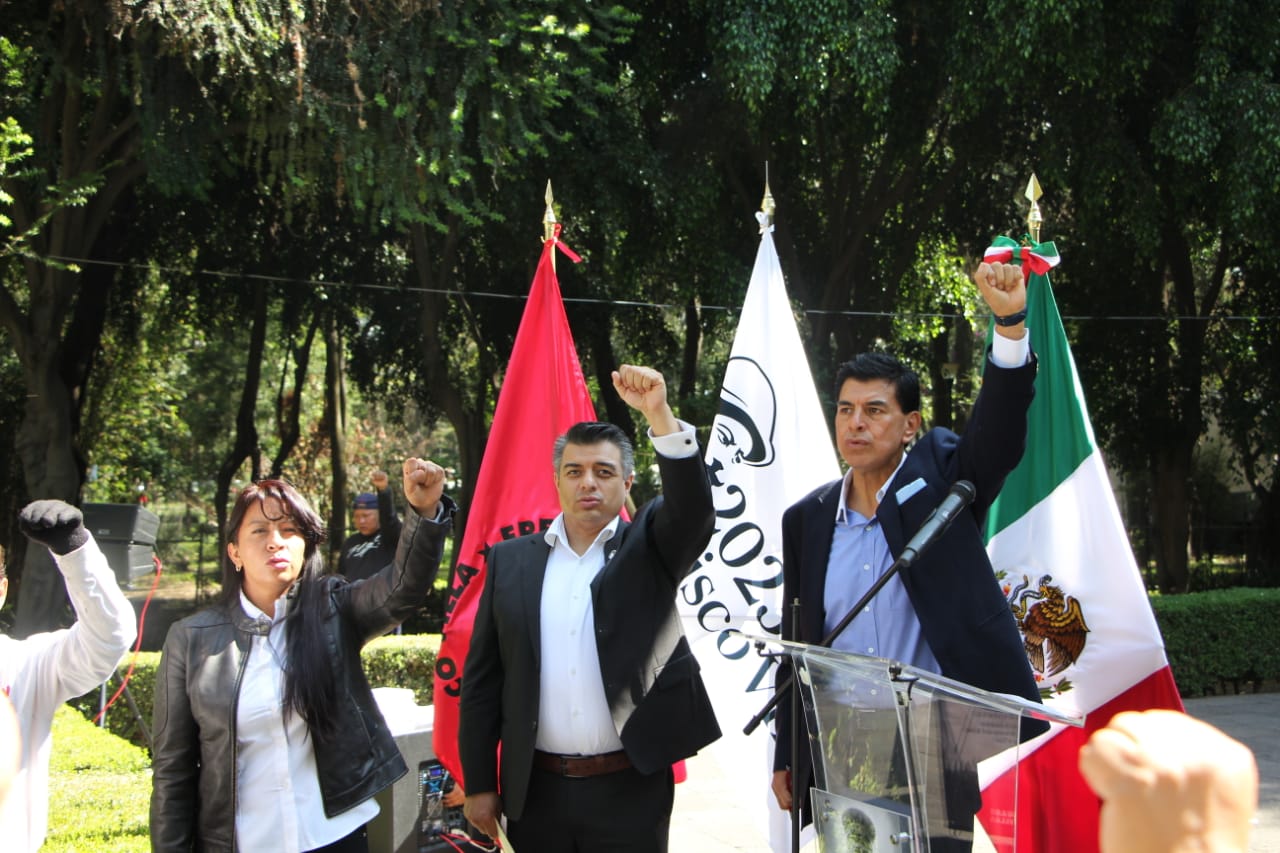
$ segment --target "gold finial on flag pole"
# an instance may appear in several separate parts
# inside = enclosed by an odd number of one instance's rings
[[[1027,219],[1028,232],[1033,242],[1040,242],[1040,232],[1043,219],[1038,200],[1043,193],[1036,177],[1033,172],[1024,194],[1030,204]]]
[[[766,176],[764,194],[762,199],[760,211],[764,214],[764,219],[760,222],[762,230],[769,227],[773,224],[774,216],[776,209],[776,204],[771,192],[769,184],[768,171],[768,165],[766,161]]]
[[[545,198],[546,206],[543,218],[544,232],[544,241],[553,239],[555,235],[555,226],[557,222],[553,207],[554,199],[552,189],[551,181],[548,180],[544,197]]]
[[[763,227],[767,227],[773,224],[774,214],[776,210],[776,204],[770,190],[767,179],[760,210],[764,215],[766,219],[761,223]]]
[[[550,179],[548,179],[544,197],[546,204],[543,218],[544,232],[544,243],[555,239],[557,222],[554,210],[554,198]],[[554,271],[556,265],[555,250],[551,249],[551,264]]]

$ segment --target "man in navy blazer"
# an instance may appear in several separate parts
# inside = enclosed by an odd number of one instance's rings
[[[619,517],[634,478],[634,454],[624,432],[609,423],[575,424],[554,446],[554,472],[562,510],[548,530],[496,544],[488,554],[486,579],[474,623],[461,694],[459,744],[466,789],[466,816],[480,830],[496,838],[499,816],[506,815],[510,840],[517,850],[556,853],[603,850],[654,853],[665,852],[674,791],[671,765],[719,737],[720,729],[675,608],[675,591],[709,541],[715,521],[710,485],[692,427],[676,419],[668,405],[663,375],[649,368],[624,365],[612,375],[617,393],[647,419],[663,483],[663,495],[647,503],[629,524]]]
[[[985,514],[1023,452],[1037,364],[1025,328],[1026,289],[1021,269],[1014,264],[981,264],[972,277],[996,319],[996,336],[988,351],[982,387],[963,436],[935,427],[917,439],[921,421],[919,378],[893,356],[866,352],[839,368],[834,428],[838,451],[849,468],[844,478],[819,488],[788,509],[783,517],[784,601],[800,600],[799,630],[794,635],[790,608],[784,609],[782,636],[819,644],[898,557],[916,530],[959,480],[969,480],[976,488],[976,500],[912,566],[889,581],[832,644],[837,649],[899,661],[982,688],[1039,701],[1039,692],[1011,609],[996,579],[984,545],[982,527]],[[777,737],[772,788],[781,808],[790,809],[795,791],[808,794],[812,767],[807,747],[792,757],[790,698],[782,697],[777,710]],[[789,677],[790,666],[782,666],[777,683]]]

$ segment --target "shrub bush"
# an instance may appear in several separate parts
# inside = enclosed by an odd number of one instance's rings
[[[1151,602],[1175,680],[1183,698],[1275,687],[1280,680],[1280,634],[1271,625],[1272,615],[1280,609],[1280,589],[1235,588],[1174,596],[1152,596]],[[406,687],[413,689],[418,705],[432,703],[433,672],[441,640],[440,634],[406,634],[382,637],[365,646],[362,657],[371,686]],[[128,692],[150,729],[155,679],[160,656],[157,651],[138,654]],[[124,695],[108,710],[107,728],[138,745],[147,744]],[[91,720],[100,707],[100,692],[96,690],[72,702]],[[124,674],[131,660],[127,656],[117,672]],[[111,683],[112,693],[119,685],[118,676]]]
[[[150,759],[146,751],[92,724],[69,706],[56,711],[53,724],[49,787],[49,832],[41,853],[73,853],[87,851],[110,851],[114,853],[143,853],[150,850],[149,831],[149,803],[151,791]]]
[[[386,635],[369,643],[362,651],[363,664],[371,686],[412,688],[418,704],[429,705],[432,701],[434,668],[441,640],[438,634]],[[109,685],[109,695],[114,694],[132,661],[134,666],[127,695],[122,694],[108,710],[106,717],[108,730],[138,745],[146,747],[152,720],[155,683],[161,654],[157,652],[140,652],[134,662],[131,656],[126,656]],[[94,719],[101,705],[101,691],[95,690],[70,702],[88,719]],[[130,696],[146,724],[148,735],[144,735],[129,704]]]
[[[1236,588],[1173,596],[1155,596],[1150,600],[1163,637],[1172,672],[1181,695],[1185,698],[1216,694],[1239,692],[1246,687],[1255,690],[1273,687],[1280,678],[1280,634],[1273,627],[1274,615],[1280,607],[1280,589]]]

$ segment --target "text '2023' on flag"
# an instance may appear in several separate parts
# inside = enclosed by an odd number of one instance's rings
[[[1039,364],[1023,459],[1006,481],[987,518],[988,551],[1024,637],[1026,648],[1046,704],[1087,715],[1084,728],[1056,726],[1022,748],[1017,776],[995,761],[984,772],[982,824],[997,850],[1024,853],[1086,853],[1097,850],[1099,802],[1078,772],[1077,752],[1090,735],[1120,711],[1182,707],[1157,626],[1092,429],[1075,365],[1047,273],[1059,260],[1053,244],[1001,237],[986,251],[985,260],[1021,262],[1029,280],[1026,324]]]
[[[446,620],[435,672],[433,748],[442,765],[465,786],[458,755],[458,706],[465,658],[470,644],[473,621],[485,578],[485,558],[490,546],[500,541],[547,528],[561,511],[553,477],[552,453],[555,439],[576,422],[595,420],[595,414],[565,313],[553,258],[557,248],[576,263],[580,258],[558,240],[560,225],[556,223],[543,248],[501,388],[462,542],[447,607]]]
[[[789,301],[772,234],[772,199],[766,188],[765,210],[757,215],[762,235],[721,388],[719,407],[707,444],[706,455],[718,520],[704,556],[681,585],[677,606],[725,734],[702,752],[718,764],[727,783],[723,798],[749,807],[762,841],[771,838],[774,850],[789,850],[789,818],[777,806],[769,787],[773,755],[773,736],[763,727],[742,735],[742,727],[772,695],[776,661],[759,656],[733,628],[754,634],[779,633],[781,620],[782,576],[781,516],[786,508],[817,487],[839,477],[839,467]]]

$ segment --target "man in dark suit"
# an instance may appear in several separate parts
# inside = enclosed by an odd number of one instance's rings
[[[923,552],[910,569],[890,580],[832,644],[836,649],[898,661],[982,688],[1039,701],[1039,694],[1014,617],[996,579],[984,545],[981,522],[1007,476],[1020,460],[1025,443],[1027,411],[1033,398],[1036,363],[1025,328],[1026,289],[1020,266],[982,263],[974,273],[975,282],[996,319],[996,335],[988,352],[983,385],[963,437],[941,427],[918,438],[921,420],[919,378],[893,356],[866,352],[839,368],[834,429],[839,453],[849,468],[844,478],[818,489],[788,509],[783,517],[784,601],[801,601],[797,640],[819,644],[895,560],[917,529],[959,479],[971,481],[978,497],[930,550]],[[807,748],[792,757],[790,700],[785,697],[778,705],[773,790],[781,809],[791,809],[793,793],[808,794],[812,767]],[[790,609],[784,610],[783,637],[793,637]],[[791,667],[783,665],[777,682],[781,684]]]
[[[644,506],[629,525],[619,517],[634,478],[634,454],[624,432],[609,423],[579,423],[558,439],[552,456],[562,512],[548,530],[497,544],[488,553],[485,585],[476,614],[461,695],[459,745],[466,787],[466,816],[480,830],[493,837],[505,812],[510,840],[517,850],[541,853],[603,851],[665,852],[674,790],[671,766],[719,737],[719,727],[674,606],[677,587],[707,544],[715,522],[710,486],[692,427],[676,419],[668,405],[663,375],[649,368],[624,365],[613,373],[614,388],[628,405],[645,415],[656,451],[665,493]]]

